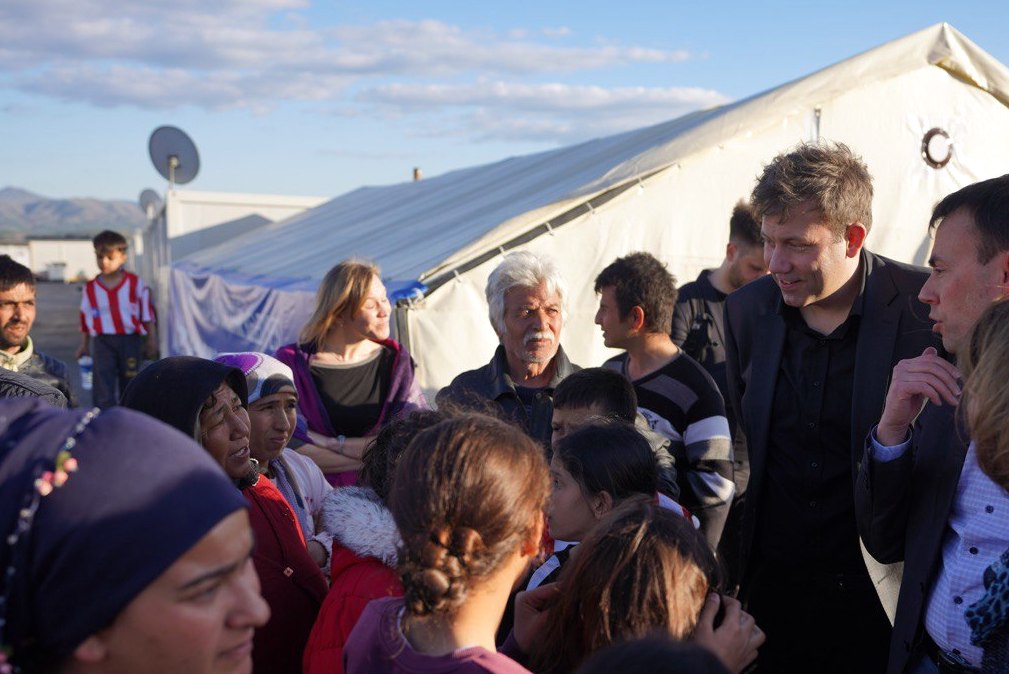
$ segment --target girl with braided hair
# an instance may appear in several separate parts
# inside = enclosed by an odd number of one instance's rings
[[[517,654],[537,627],[532,619],[536,605],[551,588],[518,596],[515,636],[497,653],[494,635],[514,585],[539,551],[543,530],[543,512],[549,493],[548,469],[540,446],[515,427],[486,416],[469,414],[444,421],[417,434],[398,464],[388,504],[402,538],[397,568],[406,596],[377,600],[368,605],[345,646],[345,670],[348,674],[411,671],[521,673],[528,671],[504,653]]]

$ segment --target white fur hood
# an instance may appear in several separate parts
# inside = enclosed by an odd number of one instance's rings
[[[319,522],[325,530],[333,535],[334,540],[359,556],[377,558],[390,568],[395,567],[397,560],[397,548],[401,540],[392,515],[372,489],[363,487],[348,486],[333,489],[323,503]]]

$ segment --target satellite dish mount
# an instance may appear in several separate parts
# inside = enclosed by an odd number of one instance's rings
[[[175,184],[186,184],[195,178],[199,170],[200,164],[198,152],[194,143],[184,131],[172,126],[163,126],[156,129],[151,135],[149,141],[149,151],[152,162],[160,175],[169,181],[169,190],[174,189]]]

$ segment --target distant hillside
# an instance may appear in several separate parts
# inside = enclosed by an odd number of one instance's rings
[[[103,200],[88,198],[53,199],[13,187],[0,188],[0,236],[7,239],[21,239],[31,236],[92,236],[103,229],[130,230],[141,229],[147,225],[146,218],[137,203],[123,200]]]

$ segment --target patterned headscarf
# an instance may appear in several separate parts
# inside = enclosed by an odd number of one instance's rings
[[[0,657],[0,667],[29,671],[60,664],[85,639],[107,627],[130,602],[227,515],[247,506],[246,500],[204,449],[175,429],[138,412],[116,407],[105,411],[60,411],[39,400],[0,400],[0,646],[11,653]]]
[[[294,377],[291,368],[270,355],[259,352],[239,352],[237,353],[223,353],[216,356],[215,361],[241,370],[245,376],[248,389],[248,402],[251,404],[259,399],[279,392],[286,387],[295,390]]]

